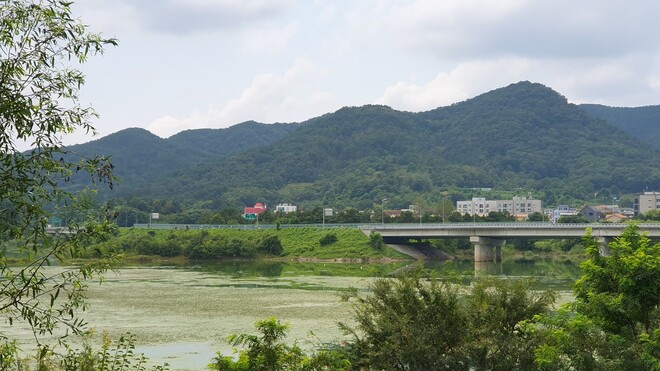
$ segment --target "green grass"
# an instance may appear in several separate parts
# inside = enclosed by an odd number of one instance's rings
[[[283,247],[282,257],[291,258],[320,259],[360,259],[373,260],[386,258],[393,259],[408,259],[408,257],[399,253],[391,248],[385,247],[381,250],[376,250],[370,246],[368,237],[358,230],[350,228],[334,228],[330,229],[314,228],[304,228],[273,230],[248,230],[226,229],[192,230],[158,230],[132,229],[120,229],[117,235],[102,243],[92,246],[90,252],[99,249],[103,251],[119,251],[124,252],[128,255],[159,255],[160,251],[172,253],[173,246],[180,249],[182,254],[186,247],[192,244],[218,244],[218,241],[240,241],[242,246],[248,246],[247,251],[241,251],[222,257],[243,257],[252,258],[258,256],[251,248],[258,245],[263,238],[274,235],[278,237]],[[320,240],[329,233],[334,234],[337,238],[336,242],[321,247]],[[145,254],[144,247],[145,243],[153,247],[149,249],[152,253]]]

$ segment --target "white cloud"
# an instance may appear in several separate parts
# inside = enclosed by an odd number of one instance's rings
[[[298,25],[294,23],[282,27],[272,26],[272,25],[261,28],[252,28],[244,32],[242,38],[242,46],[241,51],[246,54],[250,55],[271,54],[284,51],[287,46],[290,39],[298,30]]]
[[[525,79],[529,72],[531,61],[520,58],[506,58],[493,61],[483,60],[462,63],[448,73],[441,72],[432,80],[421,85],[413,83],[401,82],[386,88],[384,93],[377,99],[376,103],[388,105],[396,109],[411,111],[419,111],[428,110],[447,105],[467,99],[484,92],[514,82]]]
[[[653,64],[649,62],[650,56],[645,53],[617,58],[605,59],[594,59],[583,61],[568,60],[551,64],[546,61],[543,62],[553,68],[545,68],[544,73],[554,84],[554,88],[568,97],[571,102],[578,103],[597,103],[615,106],[637,106],[653,104],[658,104],[658,89],[654,87],[651,77],[655,74]]]
[[[414,1],[381,1],[369,4],[370,12],[363,8],[351,10],[348,20],[354,32],[361,35],[353,40],[358,49],[366,45],[387,42],[389,46],[403,51],[433,54],[444,59],[499,57],[514,55],[533,57],[573,58],[597,56],[609,56],[651,47],[658,49],[653,30],[657,28],[655,16],[660,10],[660,3],[646,3],[642,6],[611,0],[585,0],[578,3],[569,0],[537,1],[504,0],[500,1],[484,0],[418,0]]]
[[[660,75],[656,74],[649,76],[648,81],[649,86],[653,89],[659,92],[660,92]]]
[[[131,5],[122,1],[92,0],[84,0],[86,1],[76,2],[72,9],[74,10],[75,14],[80,16],[84,23],[90,26],[91,31],[96,32],[101,32],[105,35],[114,37],[120,34],[131,32],[135,32],[141,28],[140,23],[140,17],[138,11]]]
[[[320,10],[316,19],[321,24],[327,25],[335,20],[338,12],[338,7],[336,3],[332,2],[322,1],[316,0],[315,3],[320,9]]]
[[[389,105],[396,109],[415,111],[422,111],[444,106],[470,98],[485,92],[523,80],[542,83],[563,95],[572,103],[597,103],[615,106],[634,106],[658,104],[658,93],[660,86],[651,56],[645,54],[608,59],[596,58],[575,60],[569,59],[537,59],[514,57],[495,59],[484,59],[459,63],[448,72],[440,72],[431,80],[424,82],[401,81],[393,85],[386,87],[376,103]]]
[[[250,23],[275,18],[290,9],[293,4],[293,0],[164,0],[155,2],[150,0],[135,0],[131,3],[136,7],[148,26],[155,31],[180,35],[190,33],[232,29],[239,28]]]
[[[299,58],[292,67],[281,75],[271,74],[263,74],[255,77],[251,85],[244,90],[240,97],[229,100],[221,110],[211,106],[202,112],[197,111],[185,118],[180,119],[169,116],[162,117],[155,120],[149,125],[148,129],[159,136],[166,137],[174,134],[182,130],[198,128],[223,128],[242,122],[250,120],[267,123],[278,122],[291,122],[302,121],[317,115],[324,113],[333,108],[332,96],[322,91],[314,91],[315,83],[311,83],[323,77],[323,72],[307,59]]]

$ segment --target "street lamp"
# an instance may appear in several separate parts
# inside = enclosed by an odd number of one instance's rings
[[[389,201],[389,198],[383,198],[381,204],[381,224],[384,224],[384,203],[387,201]]]

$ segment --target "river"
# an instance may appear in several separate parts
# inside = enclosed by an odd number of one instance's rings
[[[88,301],[90,305],[84,316],[95,330],[97,335],[105,331],[114,339],[127,331],[136,336],[137,351],[149,357],[152,364],[168,363],[172,370],[190,369],[194,370],[203,369],[219,350],[226,355],[232,355],[232,348],[227,342],[227,336],[233,333],[254,333],[254,324],[257,320],[272,316],[290,324],[289,340],[297,339],[300,346],[308,349],[323,342],[342,340],[344,336],[336,324],[340,321],[351,323],[352,304],[340,301],[338,294],[351,286],[367,293],[370,282],[376,277],[385,277],[409,268],[403,263],[380,264],[329,263],[227,262],[223,263],[162,267],[127,267],[106,275],[103,284],[90,284]],[[575,263],[526,260],[509,260],[499,264],[491,263],[479,266],[478,272],[513,277],[537,277],[539,289],[551,288],[560,292],[562,300],[570,299],[570,285],[579,275],[579,268]],[[472,277],[475,268],[472,262],[428,263],[426,267],[441,278],[457,273]]]

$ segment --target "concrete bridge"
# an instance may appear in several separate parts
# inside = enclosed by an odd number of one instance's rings
[[[474,247],[474,256],[475,262],[500,261],[502,257],[501,250],[507,239],[517,238],[532,239],[553,239],[578,238],[584,235],[587,227],[592,229],[592,234],[600,244],[600,252],[605,256],[609,255],[608,243],[621,234],[627,224],[606,224],[602,223],[586,224],[517,223],[471,223],[417,224],[409,223],[407,224],[368,224],[358,227],[366,234],[376,232],[383,236],[385,243],[400,244],[405,244],[411,239],[446,239],[469,238]],[[660,239],[660,224],[638,224],[641,232],[646,232],[651,239]]]

